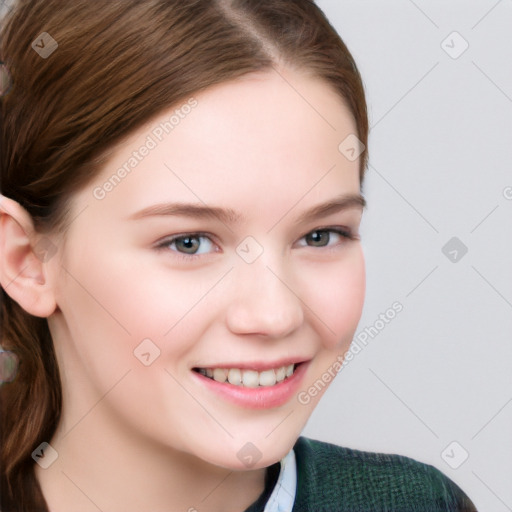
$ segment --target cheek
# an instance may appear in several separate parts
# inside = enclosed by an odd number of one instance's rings
[[[67,329],[70,333],[69,340],[73,346],[74,357],[78,356],[90,373],[98,374],[102,378],[113,373],[125,371],[136,362],[132,351],[146,338],[151,339],[161,337],[165,328],[169,329],[170,325],[164,326],[165,317],[157,320],[163,306],[157,302],[161,299],[148,291],[149,286],[140,269],[125,257],[120,257],[113,251],[99,251],[100,244],[96,244],[94,252],[85,250],[79,253],[70,254],[65,265],[66,270],[59,288],[59,304]],[[89,262],[102,262],[95,265]]]
[[[319,269],[311,270],[307,280],[308,286],[305,296],[305,303],[312,313],[313,320],[325,334],[322,338],[323,346],[328,349],[341,348],[349,345],[361,316],[365,294],[365,268],[364,259],[361,247],[358,243],[338,262],[323,266]]]
[[[146,339],[151,340],[161,351],[162,356],[159,362],[171,358],[176,360],[193,347],[193,341],[198,338],[208,321],[204,309],[205,298],[218,279],[218,275],[206,274],[198,277],[191,273],[162,270],[163,265],[141,256],[134,250],[131,256],[128,252],[116,251],[99,252],[96,248],[93,261],[102,261],[101,265],[91,265],[86,263],[89,259],[85,251],[69,258],[69,273],[65,277],[60,300],[72,339],[76,340],[77,350],[85,356],[92,367],[115,360],[117,366],[138,366],[139,362],[134,357],[133,351]],[[99,348],[102,358],[97,357]]]

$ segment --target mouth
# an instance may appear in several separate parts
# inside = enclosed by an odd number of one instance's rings
[[[204,387],[207,391],[232,403],[239,407],[254,409],[270,409],[280,407],[292,400],[303,380],[311,361],[309,358],[298,362],[282,361],[271,363],[221,363],[217,366],[192,368],[197,384]]]
[[[274,368],[266,369],[262,371],[258,371],[253,369],[231,368],[193,368],[193,370],[205,377],[222,384],[230,384],[234,386],[245,388],[268,388],[280,384],[293,376],[296,370],[302,363],[290,364]]]

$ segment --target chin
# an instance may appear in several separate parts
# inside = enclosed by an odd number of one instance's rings
[[[279,434],[277,433],[266,438],[265,435],[254,437],[255,441],[242,441],[239,439],[231,439],[223,444],[219,443],[218,449],[212,452],[210,447],[208,452],[198,453],[197,456],[212,464],[229,470],[240,471],[255,470],[265,468],[283,459],[293,447],[301,432],[295,433]]]

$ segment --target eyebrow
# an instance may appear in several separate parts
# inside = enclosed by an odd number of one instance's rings
[[[302,223],[314,220],[349,209],[364,209],[366,206],[366,201],[362,195],[358,194],[347,195],[339,196],[325,203],[319,204],[304,212],[297,218],[296,223]]]
[[[139,211],[128,217],[134,220],[156,216],[180,216],[201,219],[216,219],[226,224],[238,224],[244,221],[245,217],[241,214],[230,208],[222,208],[199,203],[163,203],[150,206]],[[363,196],[359,194],[350,194],[336,197],[324,203],[315,206],[300,214],[296,221],[298,223],[302,223],[313,220],[348,209],[357,208],[366,208],[366,202]]]
[[[181,216],[202,219],[217,219],[227,224],[235,224],[243,221],[243,216],[231,209],[220,208],[199,203],[164,203],[151,206],[137,212],[128,218],[133,219],[138,219],[156,216]]]

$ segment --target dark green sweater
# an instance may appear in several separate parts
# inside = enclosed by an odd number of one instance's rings
[[[358,451],[300,437],[294,448],[297,465],[297,492],[293,512],[475,512],[476,508],[462,490],[433,466],[426,465],[406,457]],[[263,510],[260,500],[246,511],[253,512]]]

